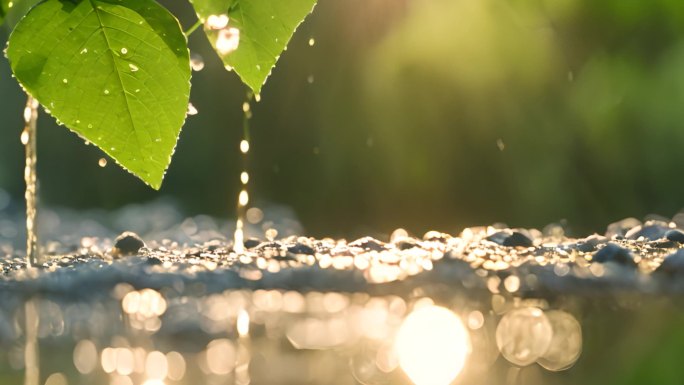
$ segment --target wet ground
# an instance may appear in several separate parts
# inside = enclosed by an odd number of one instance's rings
[[[624,384],[659,377],[659,383],[678,383],[677,365],[666,360],[684,352],[684,334],[678,331],[684,316],[680,299],[684,289],[684,233],[679,218],[629,219],[609,225],[604,234],[568,239],[561,226],[549,225],[543,231],[495,226],[464,229],[459,235],[431,232],[415,238],[399,228],[384,241],[368,237],[355,240],[317,239],[287,235],[286,225],[297,222],[293,219],[274,221],[251,231],[266,230],[269,237],[247,239],[245,253],[236,254],[224,235],[232,232],[208,217],[179,220],[175,213],[167,214],[170,229],[144,222],[128,226],[144,236],[126,235],[117,240],[105,235],[47,243],[40,268],[27,269],[20,253],[6,242],[0,282],[0,383],[49,384],[356,384],[414,384],[423,385],[458,383],[479,384]],[[121,217],[132,220],[145,209],[140,207]],[[67,214],[60,214],[60,225],[71,231]],[[165,215],[157,206],[150,213]]]

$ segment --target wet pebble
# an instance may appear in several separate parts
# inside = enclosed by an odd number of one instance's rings
[[[504,240],[503,246],[514,247],[532,247],[533,243],[531,239],[523,234],[519,232],[513,232],[509,237]]]
[[[655,272],[658,273],[670,274],[671,275],[684,273],[684,249],[681,249],[665,257],[661,265],[657,268]]]
[[[625,237],[629,239],[636,240],[641,238],[652,241],[662,239],[670,229],[666,226],[661,224],[649,224],[651,225],[638,226],[632,229],[625,234]]]
[[[349,244],[350,247],[358,247],[363,249],[367,251],[382,251],[386,250],[386,249],[383,243],[371,237],[365,237],[357,240]]]
[[[115,255],[124,256],[137,254],[141,248],[145,247],[144,241],[136,233],[130,232],[124,232],[116,238],[114,247],[111,252]]]
[[[642,222],[634,218],[627,218],[620,221],[608,225],[605,235],[608,238],[615,238],[624,237],[627,233],[627,232],[636,227],[642,225]]]
[[[584,252],[592,252],[597,249],[598,245],[602,244],[606,242],[606,238],[597,235],[593,235],[577,243],[576,246],[577,250]]]
[[[676,242],[682,244],[684,244],[684,232],[675,229],[671,229],[665,233],[665,238],[669,240],[669,241]]]
[[[288,252],[293,254],[306,255],[313,255],[315,254],[315,250],[311,247],[307,245],[299,243],[292,246],[288,247]]]
[[[592,260],[598,263],[616,263],[622,265],[633,266],[637,266],[632,255],[629,250],[623,248],[613,243],[609,243],[594,254]]]
[[[534,245],[531,239],[525,235],[519,232],[513,232],[501,231],[491,235],[486,238],[488,241],[496,243],[503,246],[512,247],[530,247]]]
[[[250,238],[245,241],[244,240],[244,244],[245,248],[250,249],[254,248],[260,245],[261,243],[261,241],[259,239],[255,238]]]

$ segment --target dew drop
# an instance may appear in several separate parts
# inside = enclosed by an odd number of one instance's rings
[[[88,53],[88,49],[87,48],[83,48],[80,52],[80,54],[84,54]]]
[[[68,83],[68,79],[65,78],[62,80],[64,84],[67,84]]]
[[[228,25],[229,21],[228,15],[224,14],[218,15],[210,15],[207,19],[205,24],[208,29],[213,30],[219,30],[223,29]]]
[[[258,63],[256,66],[256,69],[260,71],[261,69],[261,67]]]
[[[109,95],[110,93],[111,92],[107,89],[105,89],[104,92],[105,95]]]
[[[140,68],[135,65],[136,64],[129,63],[129,67],[132,72],[137,72],[139,69]]]
[[[89,128],[93,128],[93,125],[92,124],[88,124],[87,127]]]
[[[205,64],[202,56],[196,53],[192,53],[191,56],[191,66],[192,70],[198,72],[204,69]]]
[[[236,28],[229,28],[225,29],[221,29],[218,34],[216,42],[216,48],[221,55],[227,55],[233,52],[238,48],[240,41],[240,31]]]
[[[117,150],[116,149],[115,147],[111,147],[110,150],[111,151],[113,152]]]
[[[122,48],[121,48],[120,52],[122,53],[120,54],[126,55],[128,53],[128,49],[124,47]]]
[[[198,110],[196,109],[192,103],[190,103],[188,104],[187,115],[192,116],[193,116],[198,114]]]
[[[158,143],[161,142],[161,138],[156,138],[155,141],[156,142]]]

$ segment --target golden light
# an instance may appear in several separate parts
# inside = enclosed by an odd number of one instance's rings
[[[399,363],[402,369],[416,385],[448,385],[457,377],[462,370],[470,350],[470,337],[460,318],[448,309],[435,306],[425,306],[411,313],[404,321],[398,332],[395,343],[395,348],[399,357]]]

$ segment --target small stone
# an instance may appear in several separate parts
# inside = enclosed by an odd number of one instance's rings
[[[162,262],[159,258],[151,256],[147,258],[146,263],[149,265],[161,265],[162,263]]]
[[[622,265],[626,265],[637,266],[632,255],[629,250],[623,248],[613,243],[609,243],[602,248],[593,255],[592,261],[599,263],[616,263]]]
[[[437,231],[432,230],[434,231],[428,231],[425,235],[424,233],[423,239],[424,241],[439,242],[444,242],[448,241],[451,237],[451,235]]]
[[[257,247],[261,242],[259,239],[255,238],[250,238],[245,241],[244,242],[244,247],[248,249],[251,249]]]
[[[577,243],[576,246],[577,250],[583,252],[592,252],[596,250],[598,245],[606,242],[606,238],[598,235],[593,235]]]
[[[292,246],[288,247],[288,252],[289,252],[296,255],[313,255],[315,254],[315,250],[309,246],[299,243]]]
[[[665,238],[669,240],[669,241],[676,242],[682,244],[684,244],[684,232],[674,229],[670,230],[665,233]]]
[[[642,222],[634,218],[627,218],[620,221],[612,223],[607,228],[605,235],[608,238],[624,237],[627,232],[632,229],[638,226],[641,226]]]
[[[404,238],[394,243],[396,248],[400,250],[408,250],[416,247],[420,247],[416,240],[411,238]]]
[[[532,240],[523,234],[518,232],[514,232],[503,241],[503,246],[512,247],[532,247],[533,245]]]
[[[642,226],[638,226],[628,231],[625,235],[626,238],[634,240],[641,238],[652,241],[662,239],[669,230],[669,227],[659,224],[649,224]]]
[[[491,242],[493,242],[500,245],[503,245],[505,241],[510,235],[510,233],[505,231],[499,231],[486,237],[485,239]]]
[[[114,247],[112,250],[112,254],[119,256],[123,256],[134,255],[138,253],[141,248],[145,247],[144,241],[136,233],[130,232],[124,232],[116,238]]]
[[[386,249],[383,243],[371,237],[365,237],[357,240],[349,244],[350,247],[358,247],[363,249],[366,251],[382,251],[386,250]]]
[[[671,275],[684,273],[684,249],[681,249],[665,257],[662,263],[655,271],[657,273],[667,274]]]

